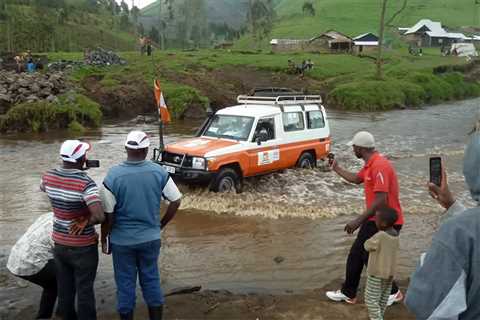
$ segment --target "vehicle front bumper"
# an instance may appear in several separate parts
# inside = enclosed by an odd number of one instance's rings
[[[169,163],[165,163],[160,161],[158,164],[163,166],[170,174],[175,180],[180,180],[184,182],[191,183],[203,183],[211,181],[215,174],[214,172],[203,170],[181,167],[177,166],[173,166]],[[171,168],[174,168],[176,172],[172,172]],[[166,169],[169,168],[170,170]]]

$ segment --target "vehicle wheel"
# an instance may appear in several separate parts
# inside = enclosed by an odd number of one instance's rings
[[[220,170],[211,185],[210,189],[215,192],[223,193],[232,192],[241,193],[242,189],[242,183],[241,178],[237,172],[232,168],[227,167]]]
[[[313,155],[309,152],[304,152],[300,157],[297,163],[297,167],[304,169],[313,169],[315,166],[315,161]]]

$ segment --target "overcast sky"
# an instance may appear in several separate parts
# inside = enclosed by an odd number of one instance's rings
[[[134,0],[135,5],[140,9],[150,4],[151,3],[155,2],[157,0]],[[132,0],[125,0],[127,4],[128,4],[130,8],[132,4]],[[120,1],[122,0],[117,0],[118,3],[122,2]]]

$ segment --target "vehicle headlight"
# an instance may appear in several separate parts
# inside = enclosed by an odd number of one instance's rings
[[[193,157],[192,162],[192,168],[194,169],[198,169],[205,170],[206,166],[206,162],[204,158]]]

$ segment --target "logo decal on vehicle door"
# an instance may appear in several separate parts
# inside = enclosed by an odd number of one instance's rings
[[[279,149],[274,149],[276,150],[273,150],[261,152],[258,153],[258,166],[270,164],[272,163],[280,160],[280,153]]]

